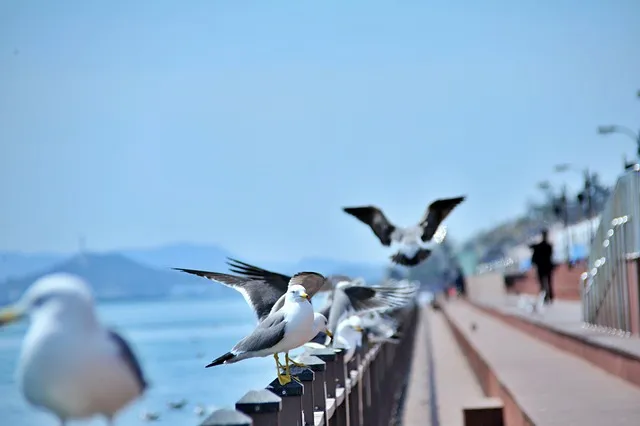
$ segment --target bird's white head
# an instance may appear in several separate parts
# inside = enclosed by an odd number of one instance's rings
[[[313,323],[314,336],[321,332],[325,333],[331,339],[333,338],[333,334],[328,330],[327,326],[328,320],[323,314],[319,313],[314,313],[314,325]]]
[[[4,309],[0,310],[0,326],[18,320],[27,315],[31,317],[32,321],[36,321],[42,318],[49,318],[56,317],[62,319],[94,321],[93,297],[89,287],[83,279],[75,275],[64,273],[55,273],[43,277],[35,281],[15,304]]]
[[[299,303],[307,301],[308,302],[310,297],[306,292],[305,288],[300,285],[291,285],[288,289],[285,298],[285,302],[290,302],[288,303],[294,302]]]
[[[341,321],[337,328],[338,332],[352,332],[354,331],[358,333],[362,333],[364,331],[361,318],[357,315],[352,315],[347,318]]]
[[[340,281],[334,286],[338,289],[343,289],[350,286],[352,282],[351,281],[343,280],[341,281]]]
[[[356,331],[361,333],[364,331],[361,317],[357,315],[353,315],[348,318],[348,322],[351,328],[352,328]]]

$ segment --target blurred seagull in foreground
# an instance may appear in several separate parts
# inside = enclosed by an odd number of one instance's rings
[[[314,314],[313,309],[309,301],[309,296],[305,291],[304,286],[297,285],[291,285],[285,296],[282,308],[270,314],[262,321],[258,325],[251,334],[240,341],[228,352],[217,358],[207,365],[206,368],[224,364],[234,363],[244,359],[273,355],[276,363],[278,380],[282,386],[291,381],[290,364],[301,365],[292,361],[287,352],[303,345],[313,338],[322,328],[326,328],[326,318],[320,314]],[[278,352],[285,352],[285,366],[282,366],[278,357]],[[280,370],[284,368],[284,375]]]
[[[22,393],[30,404],[49,411],[56,415],[62,426],[69,420],[82,419],[103,414],[112,425],[115,414],[143,393],[147,385],[140,366],[132,351],[124,339],[115,332],[102,327],[96,316],[92,294],[88,285],[79,277],[63,272],[42,277],[32,284],[17,303],[10,307],[0,311],[0,326],[29,315],[31,323],[23,342],[17,370],[17,377]]]
[[[399,251],[390,257],[394,263],[410,267],[416,266],[428,258],[432,251],[423,245],[436,236],[436,242],[440,242],[444,239],[444,235],[440,236],[436,235],[440,225],[456,206],[465,200],[465,196],[446,199],[439,199],[431,203],[420,221],[414,226],[403,228],[397,227],[390,222],[379,208],[375,206],[345,207],[343,211],[355,217],[362,222],[368,225],[384,246],[390,246],[393,242],[400,245]],[[441,233],[446,233],[443,227]]]

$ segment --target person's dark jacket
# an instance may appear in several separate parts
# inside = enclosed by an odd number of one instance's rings
[[[539,272],[545,273],[549,273],[553,268],[552,255],[553,257],[553,250],[552,245],[545,241],[541,241],[541,242],[532,246],[533,252],[531,261],[537,268]]]

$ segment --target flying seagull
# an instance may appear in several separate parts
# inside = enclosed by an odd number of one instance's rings
[[[265,277],[250,276],[246,277],[192,269],[174,268],[173,269],[206,278],[232,288],[240,293],[255,313],[259,322],[263,321],[269,314],[278,310],[284,305],[285,295],[288,289],[295,285],[302,285],[311,299],[325,283],[325,277],[320,274],[309,272],[302,272],[290,277],[265,270]]]
[[[390,257],[393,262],[405,266],[412,267],[426,260],[432,252],[422,245],[429,241],[434,237],[440,225],[456,206],[465,200],[465,196],[447,199],[439,199],[432,202],[419,222],[414,226],[402,228],[392,224],[378,207],[372,205],[357,207],[344,207],[343,211],[355,217],[364,223],[370,226],[373,232],[384,246],[389,246],[393,243],[399,243],[401,247],[398,252]]]
[[[23,342],[18,365],[17,376],[22,393],[29,403],[52,412],[64,426],[68,420],[84,419],[98,415],[105,416],[111,425],[115,414],[143,393],[147,386],[141,367],[126,341],[114,331],[104,328],[98,321],[94,308],[93,297],[88,284],[79,277],[64,272],[44,276],[33,283],[16,304],[0,311],[0,326],[15,321],[26,315],[30,317],[31,323]]]
[[[311,340],[317,333],[317,329],[323,322],[322,314],[314,314],[313,309],[309,301],[309,296],[302,285],[295,284],[290,286],[285,295],[282,308],[270,314],[262,321],[258,325],[251,334],[240,341],[228,352],[217,358],[207,365],[206,368],[224,364],[234,363],[244,359],[273,355],[276,362],[278,380],[283,385],[291,381],[289,365],[291,361],[287,352],[303,345]],[[286,353],[285,366],[280,363],[278,355],[281,351]],[[284,374],[280,371],[284,368]]]

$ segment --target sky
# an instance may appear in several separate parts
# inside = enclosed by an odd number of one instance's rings
[[[343,206],[376,204],[394,224],[415,224],[433,199],[463,195],[468,197],[447,219],[450,235],[459,241],[525,211],[527,200],[543,198],[535,183],[545,179],[577,189],[581,179],[578,173],[553,174],[553,165],[566,162],[597,171],[605,183],[613,183],[622,170],[622,156],[635,156],[634,142],[622,135],[598,136],[596,126],[615,123],[640,128],[640,25],[640,2],[579,0],[346,2],[170,1],[53,2],[43,1],[0,2],[0,250],[72,252],[83,234],[91,251],[153,246],[179,242],[217,244],[251,259],[276,260],[314,256],[339,257],[350,260],[380,260],[388,256],[367,227],[340,211]]]

